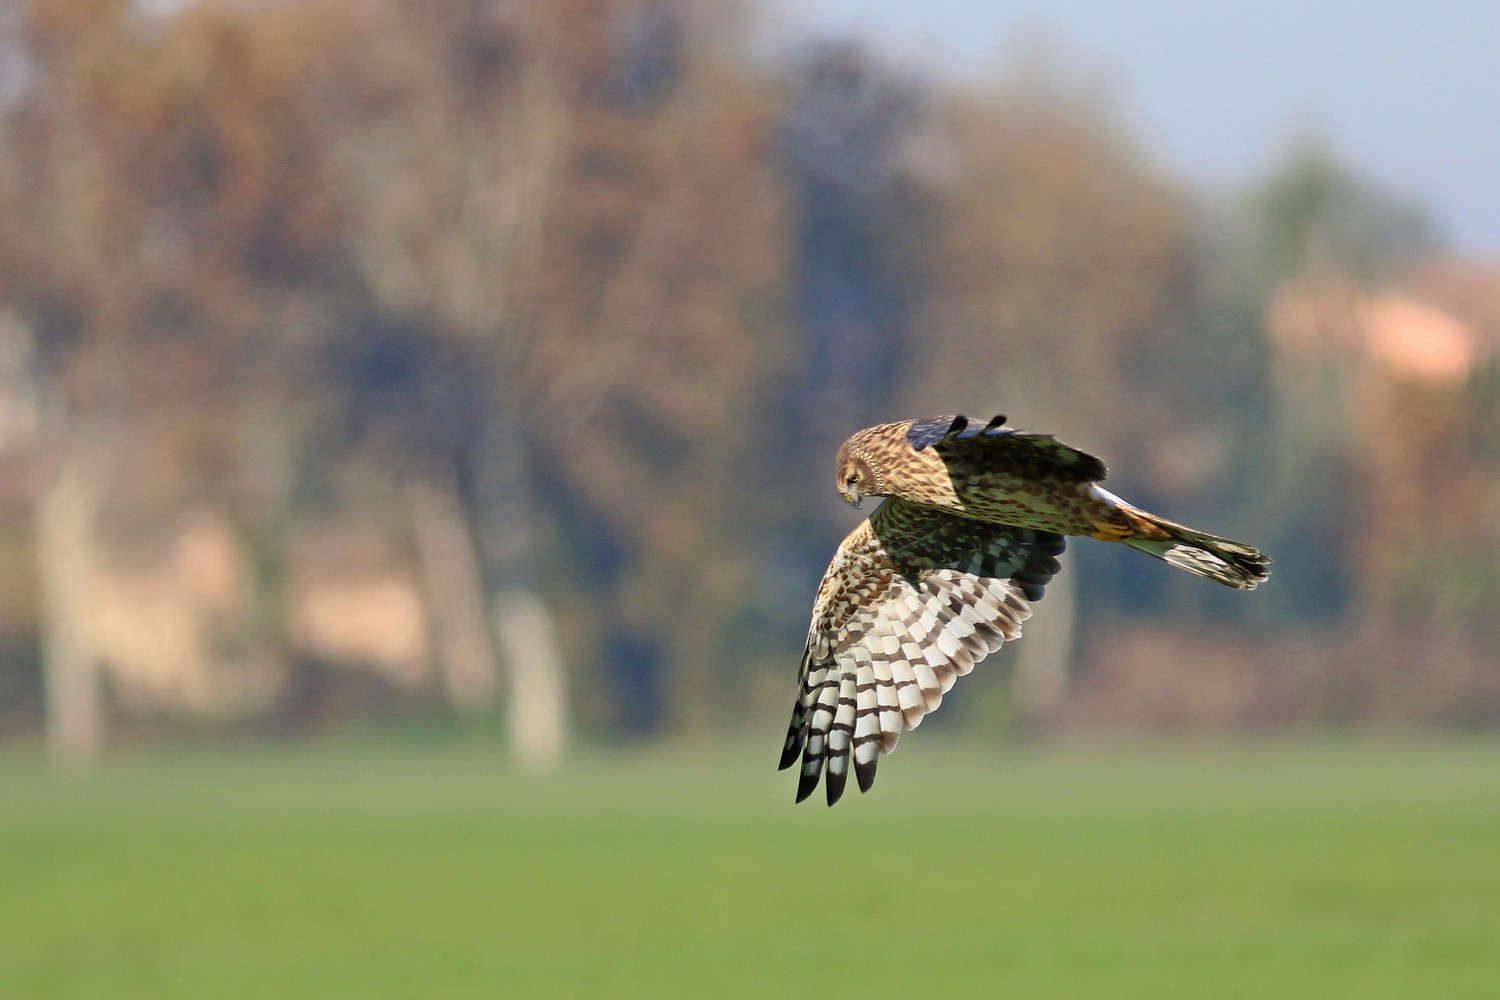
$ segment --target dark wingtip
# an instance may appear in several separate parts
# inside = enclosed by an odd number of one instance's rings
[[[795,802],[800,803],[807,799],[813,792],[816,788],[818,783],[820,772],[814,772],[810,774],[804,773],[799,781]]]
[[[1006,423],[1007,419],[1006,415],[996,415],[986,424],[985,429],[987,431],[993,430],[1002,426]]]
[[[842,796],[845,788],[847,772],[839,773],[830,769],[825,780],[827,803],[830,807],[837,803]]]
[[[873,761],[867,764],[855,763],[855,771],[857,782],[862,793],[869,791],[875,782],[877,761]]]
[[[777,770],[783,770],[791,766],[799,759],[805,743],[806,735],[806,719],[800,695],[793,707],[784,745]]]

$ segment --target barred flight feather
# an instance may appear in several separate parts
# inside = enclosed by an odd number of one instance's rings
[[[801,667],[801,682],[781,760],[783,769],[801,762],[797,801],[810,797],[822,777],[830,806],[843,796],[851,764],[862,792],[873,786],[879,757],[893,751],[902,732],[918,727],[962,676],[1009,639],[1016,638],[1046,584],[1058,570],[1064,540],[1056,534],[1021,528],[992,528],[977,540],[971,524],[950,513],[889,499],[840,546],[820,589]]]

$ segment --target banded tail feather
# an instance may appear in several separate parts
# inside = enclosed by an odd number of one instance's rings
[[[1244,543],[1198,531],[1147,513],[1137,511],[1145,525],[1145,531],[1140,535],[1125,540],[1126,545],[1194,574],[1236,589],[1247,590],[1253,589],[1268,578],[1270,559],[1258,550]]]

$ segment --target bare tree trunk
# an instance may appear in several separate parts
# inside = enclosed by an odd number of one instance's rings
[[[1025,623],[1023,639],[1017,643],[1017,659],[1014,676],[1015,695],[1024,713],[1029,716],[1041,715],[1055,708],[1064,700],[1073,654],[1076,599],[1075,577],[1067,571],[1070,560],[1064,555],[1064,569],[1047,584],[1044,600],[1038,603],[1036,615]]]
[[[492,593],[491,614],[494,633],[508,673],[510,696],[507,715],[509,737],[516,760],[527,769],[544,772],[556,768],[565,753],[568,734],[565,671],[553,615],[537,593],[538,577],[536,554],[534,500],[526,463],[525,424],[513,417],[517,409],[513,388],[488,424],[485,445],[480,457],[479,524],[483,527],[480,542],[485,577]]]
[[[498,669],[486,622],[483,580],[468,519],[451,476],[437,477],[418,473],[408,481],[408,500],[421,570],[435,627],[442,666],[443,685],[450,705],[459,712],[474,713],[493,705],[498,687]]]
[[[532,590],[515,588],[498,592],[493,603],[495,628],[509,670],[510,688],[507,719],[511,748],[519,765],[528,770],[545,773],[556,768],[565,753],[568,737],[566,692],[561,651],[556,640],[556,629],[551,613]]]
[[[88,634],[88,617],[93,578],[94,529],[104,492],[108,469],[104,445],[78,431],[65,446],[62,463],[53,481],[40,485],[35,507],[35,553],[41,601],[46,730],[49,752],[58,765],[83,770],[95,762],[103,741],[102,683]]]
[[[489,609],[489,627],[508,678],[510,738],[516,757],[526,767],[545,771],[560,762],[567,736],[565,678],[555,623],[538,593],[534,529],[537,519],[526,471],[530,414],[516,397],[526,391],[529,352],[535,350],[535,304],[542,290],[544,233],[553,199],[552,190],[570,152],[568,99],[549,61],[521,56],[516,87],[506,87],[506,100],[491,107],[445,87],[446,76],[420,69],[392,84],[409,101],[394,101],[395,113],[363,121],[348,131],[346,167],[362,271],[384,307],[403,315],[429,310],[439,327],[474,344],[486,379],[503,394],[479,444],[473,491],[464,490]],[[406,21],[396,19],[423,40],[447,45],[444,27],[431,19]],[[369,126],[377,129],[374,157]]]

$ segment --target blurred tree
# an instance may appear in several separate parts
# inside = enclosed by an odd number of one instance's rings
[[[923,254],[929,211],[915,166],[931,109],[923,86],[852,42],[814,44],[790,59],[782,78],[776,141],[777,164],[789,207],[786,253],[790,269],[785,308],[792,328],[791,353],[763,418],[757,466],[791,487],[757,499],[766,526],[758,573],[774,582],[757,601],[753,613],[770,627],[755,630],[800,638],[817,583],[838,540],[852,527],[853,517],[829,487],[834,450],[852,431],[902,415],[892,410],[909,372],[910,353],[924,289]]]
[[[5,215],[11,218],[12,300],[38,332],[42,358],[42,398],[35,514],[37,567],[41,599],[48,740],[53,754],[66,764],[87,765],[102,742],[103,713],[97,664],[86,634],[97,521],[114,465],[117,426],[128,389],[132,340],[146,310],[151,241],[147,193],[120,179],[139,166],[128,125],[115,119],[119,103],[149,112],[149,101],[140,99],[152,82],[139,52],[124,52],[114,42],[128,13],[126,4],[54,2],[32,4],[20,25],[26,87],[7,109],[7,151],[17,165],[7,176]],[[102,81],[118,77],[129,81],[112,94]]]
[[[1493,668],[1493,647],[1500,634],[1490,602],[1500,583],[1500,523],[1494,512],[1500,481],[1500,366],[1500,287],[1495,270],[1436,262],[1409,272],[1397,285],[1364,297],[1357,314],[1363,356],[1352,359],[1346,376],[1348,459],[1355,476],[1359,522],[1345,546],[1351,569],[1351,616],[1361,692],[1356,704],[1364,714],[1433,722],[1492,722],[1500,717],[1500,680]]]
[[[534,331],[543,234],[571,123],[562,73],[537,37],[535,5],[502,6],[475,0],[447,0],[417,9],[394,3],[349,6],[338,15],[357,30],[355,43],[340,47],[326,77],[330,99],[323,123],[337,150],[344,208],[360,272],[380,311],[427,326],[478,372],[489,413],[473,428],[479,439],[464,468],[451,448],[428,449],[416,439],[410,491],[430,581],[445,578],[432,559],[439,534],[455,545],[476,547],[494,636],[509,671],[508,730],[517,759],[534,770],[555,767],[567,741],[565,686],[556,626],[539,593],[538,512],[529,467],[537,441],[537,414],[523,387]],[[496,685],[484,678],[471,689],[477,701]]]
[[[1149,442],[1174,432],[1169,379],[1191,373],[1144,364],[1146,356],[1170,357],[1180,329],[1176,303],[1185,268],[1186,207],[1177,191],[1150,170],[1090,93],[1064,83],[1050,64],[1027,64],[996,88],[958,90],[947,95],[933,128],[927,173],[937,207],[932,240],[925,246],[926,302],[905,399],[906,412],[1007,413],[1016,425],[1050,431],[1121,463],[1124,494],[1146,504],[1143,470],[1150,467]],[[1040,709],[1063,697],[1062,677],[1072,658],[1072,588],[1084,584],[1084,607],[1119,598],[1122,587],[1104,551],[1078,544],[1068,559],[1085,567],[1063,573],[1049,587],[1047,610],[1028,626],[1029,641],[1017,646],[1022,695]]]
[[[909,394],[930,408],[943,397],[974,400],[980,408],[998,400],[1025,425],[1057,430],[1115,455],[1138,446],[1146,419],[1161,420],[1137,388],[1154,373],[1141,371],[1137,360],[1145,350],[1174,336],[1174,297],[1184,269],[1186,206],[1177,191],[1153,173],[1088,94],[1065,91],[1047,78],[1024,77],[1007,82],[994,92],[955,93],[944,105],[933,172],[941,181],[941,214],[928,264],[932,282],[917,384]]]
[[[1367,286],[1391,280],[1438,246],[1437,238],[1426,212],[1409,198],[1359,176],[1335,154],[1324,138],[1307,135],[1293,144],[1247,201],[1245,222],[1250,232],[1250,242],[1246,249],[1252,274],[1267,288],[1286,282],[1306,282],[1324,279],[1352,280]]]
[[[436,644],[444,694],[457,711],[485,710],[503,688],[517,756],[538,768],[556,762],[576,712],[619,728],[706,733],[758,683],[746,665],[794,655],[814,583],[848,514],[827,487],[830,452],[855,427],[902,414],[998,410],[1110,456],[1131,499],[1262,542],[1279,561],[1274,586],[1239,603],[1105,546],[1081,545],[1020,646],[1016,697],[1043,708],[1065,697],[1073,603],[1141,615],[1263,616],[1264,625],[1355,621],[1335,637],[1290,632],[1272,652],[1326,662],[1329,717],[1398,716],[1487,718],[1481,664],[1496,536],[1487,526],[1495,476],[1495,380],[1473,288],[1451,304],[1409,269],[1435,245],[1418,212],[1311,145],[1297,148],[1232,218],[1194,220],[1181,191],[1146,164],[1092,87],[1032,52],[999,84],[930,86],[846,44],[810,48],[774,79],[749,59],[736,0],[395,0],[176,5],[107,0],[32,0],[0,7],[0,386],[0,433],[31,440],[36,571],[52,745],[61,760],[90,759],[109,713],[97,661],[111,662],[89,612],[126,544],[158,545],[196,508],[253,558],[254,594],[204,653],[265,681],[281,717],[315,718],[319,682],[291,625],[298,538],[343,531],[416,568]],[[1461,365],[1406,371],[1376,358],[1370,319],[1395,301],[1462,326]],[[1229,703],[1185,684],[1168,624],[1140,622],[1135,656],[1163,660],[1134,691],[1171,686],[1183,718],[1247,719],[1276,701],[1241,683]],[[1430,691],[1391,681],[1403,661],[1429,663]]]
[[[912,175],[912,152],[923,125],[925,95],[914,81],[901,78],[855,46],[835,43],[813,48],[798,60],[790,77],[780,138],[784,171],[794,197],[796,275],[791,298],[802,344],[803,368],[792,419],[813,430],[813,442],[837,444],[854,429],[889,418],[888,404],[901,377],[923,275],[917,264],[923,218],[920,190]]]
[[[377,314],[351,313],[324,350],[317,369],[336,408],[330,451],[352,461],[361,454],[379,471],[373,476],[406,500],[392,500],[389,489],[372,498],[378,511],[406,510],[437,643],[444,690],[450,705],[462,714],[482,711],[494,703],[500,679],[488,623],[483,579],[470,519],[462,504],[467,482],[472,480],[489,397],[480,369],[457,338],[435,336],[421,327]],[[372,476],[359,479],[366,495]]]
[[[570,160],[551,225],[536,371],[539,398],[552,419],[543,430],[581,516],[607,527],[618,559],[612,588],[596,596],[611,640],[604,656],[634,655],[642,680],[660,693],[661,723],[680,732],[707,734],[742,682],[745,652],[728,647],[727,630],[755,590],[756,512],[736,503],[757,445],[768,377],[786,362],[778,305],[783,293],[784,245],[780,194],[768,152],[773,106],[734,48],[736,9],[723,4],[676,6],[677,53],[670,88],[659,82],[654,102],[621,106],[610,98],[618,67],[601,73],[603,100],[582,100]],[[638,58],[618,18],[665,17],[665,7],[617,5],[602,65]]]
[[[450,511],[468,504],[502,649],[511,670],[512,733],[535,733],[528,756],[539,763],[555,755],[562,730],[562,676],[556,622],[540,594],[587,584],[585,571],[548,571],[541,551],[560,512],[604,520],[623,558],[614,592],[601,594],[616,629],[666,659],[670,718],[677,727],[705,729],[717,633],[746,586],[728,516],[704,497],[732,489],[737,451],[762,371],[777,358],[767,343],[778,271],[775,194],[760,152],[766,111],[716,38],[726,10],[579,0],[564,5],[451,2],[413,11],[394,5],[375,8],[373,44],[350,48],[331,78],[346,180],[343,186],[362,272],[382,312],[411,317],[475,366],[487,412],[470,468],[426,477],[425,494],[458,481],[463,493],[442,503]],[[539,490],[544,482],[564,492],[544,508]],[[717,543],[715,569],[699,568]],[[584,565],[596,555],[586,549],[572,555]],[[426,467],[443,452],[425,449]]]
[[[1236,243],[1224,261],[1233,276],[1225,282],[1226,300],[1251,303],[1262,341],[1284,340],[1299,319],[1287,312],[1314,303],[1316,337],[1330,337],[1322,351],[1277,350],[1267,373],[1265,423],[1247,444],[1242,464],[1253,473],[1258,502],[1249,513],[1266,550],[1278,555],[1278,584],[1259,605],[1261,614],[1305,620],[1325,620],[1346,612],[1352,596],[1353,541],[1346,507],[1359,492],[1351,448],[1352,337],[1357,339],[1358,311],[1365,291],[1393,279],[1436,247],[1436,238],[1419,208],[1399,196],[1354,174],[1321,141],[1305,140],[1293,146],[1263,184],[1248,196],[1238,219]]]
[[[228,9],[202,8],[164,24],[143,18],[127,3],[33,0],[22,16],[23,86],[6,112],[6,141],[17,158],[6,193],[17,262],[11,299],[40,335],[45,420],[38,454],[45,457],[37,501],[37,555],[43,596],[50,729],[59,755],[84,759],[97,750],[100,735],[97,672],[85,625],[99,518],[114,475],[130,454],[135,482],[143,477],[142,456],[201,445],[199,435],[227,414],[262,429],[284,429],[289,407],[271,401],[284,380],[291,292],[327,241],[331,216],[299,118],[285,113],[317,42],[289,8],[253,20]],[[268,656],[286,648],[278,633],[257,645]],[[212,332],[202,342],[177,339],[187,330]],[[178,430],[164,449],[158,436],[166,427]],[[287,491],[273,490],[276,505]]]

